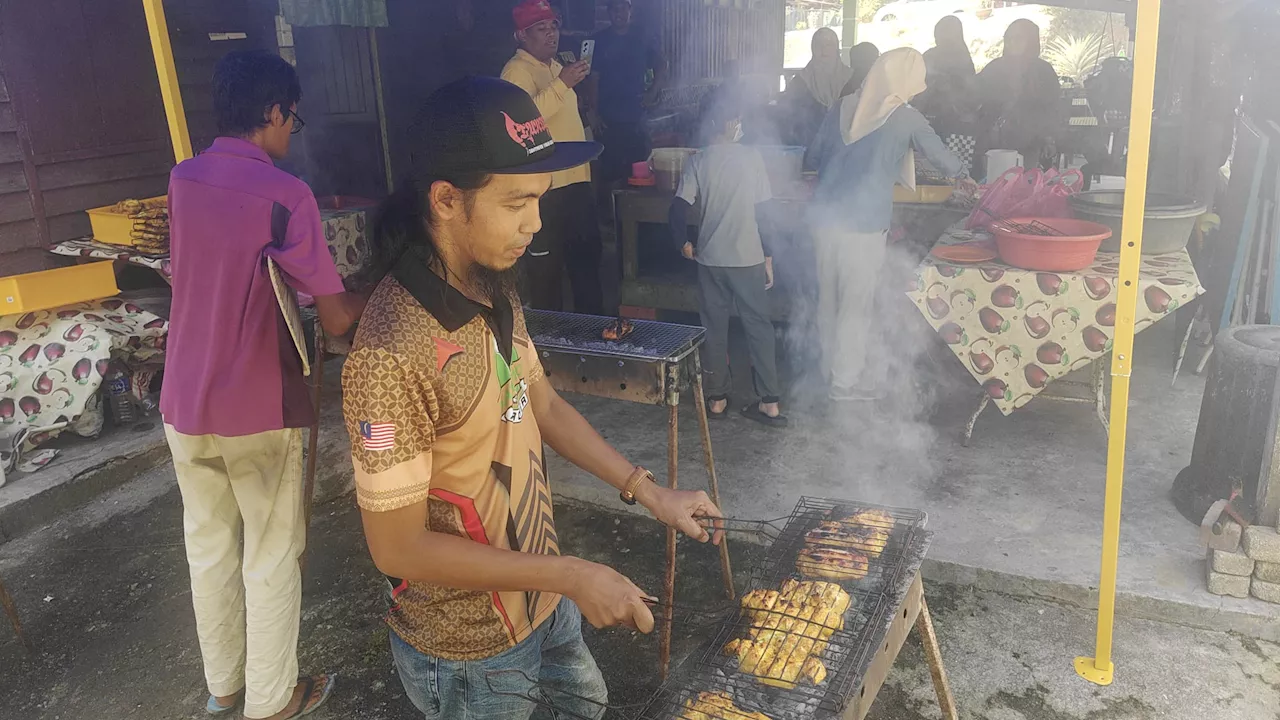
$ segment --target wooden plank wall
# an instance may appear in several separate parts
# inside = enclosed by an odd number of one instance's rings
[[[84,210],[132,197],[164,195],[173,157],[141,3],[136,0],[0,0],[0,71],[7,82],[0,97],[0,276],[50,267],[59,261],[42,249],[50,243],[87,234],[90,228]],[[273,11],[252,0],[186,0],[165,3],[194,149],[206,147],[215,134],[209,94],[213,63],[227,51],[251,47],[275,48]],[[209,32],[246,32],[246,40],[213,42]]]

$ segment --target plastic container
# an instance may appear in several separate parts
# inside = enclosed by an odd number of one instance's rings
[[[954,188],[949,185],[926,185],[917,183],[917,188],[913,191],[900,185],[895,185],[893,189],[893,202],[898,203],[929,204],[938,204],[946,202],[954,192]]]
[[[0,315],[35,311],[117,295],[119,291],[115,279],[113,261],[102,261],[0,278]]]
[[[132,246],[136,244],[132,235],[134,219],[127,214],[116,211],[116,205],[111,205],[87,210],[94,240],[109,244]],[[164,207],[167,203],[167,195],[140,200],[144,207]]]
[[[1179,252],[1187,245],[1199,217],[1206,212],[1206,206],[1189,197],[1170,194],[1150,193],[1147,197],[1142,244],[1142,254],[1149,255]],[[1113,230],[1113,236],[1101,246],[1101,250],[1109,252],[1119,252],[1121,243],[1124,194],[1122,191],[1095,191],[1079,193],[1071,197],[1070,204],[1074,217],[1104,224]]]
[[[1056,272],[1070,272],[1084,269],[1093,264],[1101,243],[1112,235],[1112,230],[1105,225],[1085,220],[1065,218],[1033,218],[1010,218],[1010,224],[1026,224],[1038,222],[1061,232],[1062,236],[1046,236],[1017,233],[998,223],[991,227],[1002,260],[1012,266],[1030,270]]]
[[[104,391],[106,395],[106,404],[114,422],[121,426],[130,425],[137,421],[139,417],[130,388],[130,371],[118,361],[112,361],[104,378]]]
[[[688,158],[695,154],[698,150],[691,148],[654,148],[650,154],[649,162],[653,169],[656,180],[656,187],[665,192],[674,193],[677,189],[684,165]]]
[[[999,177],[1013,167],[1023,166],[1023,158],[1017,151],[1005,149],[993,149],[986,152],[987,166],[987,181],[990,182]]]

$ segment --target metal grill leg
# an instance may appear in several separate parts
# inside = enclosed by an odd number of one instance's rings
[[[958,720],[958,714],[943,662],[931,616],[923,594],[920,599],[920,612],[917,618],[916,627],[921,639],[927,662],[944,720]]]
[[[0,605],[2,605],[14,630],[15,634],[26,650],[28,654],[34,654],[35,651],[33,646],[23,633],[17,610],[16,604],[5,588],[2,582],[0,582]]]
[[[699,422],[706,465],[709,476],[710,494],[712,502],[723,511],[718,489],[718,482],[712,449],[708,417],[704,393],[700,359],[696,350],[693,354],[694,386],[695,404]],[[721,540],[719,547],[723,582],[728,600],[734,599],[735,593],[727,536]]]
[[[678,441],[678,395],[677,403],[669,403],[668,444],[668,488],[677,489]],[[667,608],[674,608],[674,589],[676,566],[676,530],[669,527],[666,532],[666,563],[663,588],[663,600]],[[660,637],[660,679],[665,681],[669,672],[672,631],[672,613],[666,612],[662,621]]]

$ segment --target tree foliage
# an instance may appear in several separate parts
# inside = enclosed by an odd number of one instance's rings
[[[1072,78],[1078,82],[1082,82],[1086,76],[1094,70],[1102,60],[1114,55],[1114,47],[1109,38],[1099,33],[1094,33],[1084,36],[1053,37],[1045,50],[1045,58],[1055,69],[1059,75]]]

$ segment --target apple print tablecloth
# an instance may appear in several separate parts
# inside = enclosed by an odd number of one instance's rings
[[[1119,254],[1099,252],[1092,267],[1074,273],[1052,273],[1023,270],[995,261],[973,265],[953,264],[928,255],[918,267],[908,296],[1005,416],[1028,403],[1051,382],[1110,353],[1114,331]],[[1142,256],[1136,331],[1145,329],[1204,292],[1186,250],[1171,254]],[[938,245],[972,242],[975,238],[955,227],[941,238]]]
[[[0,316],[0,463],[12,464],[17,443],[21,442],[23,454],[67,428],[71,427],[95,398],[111,357],[119,357],[130,363],[150,360],[163,353],[169,324],[165,320],[133,304],[114,297],[41,311]]]

